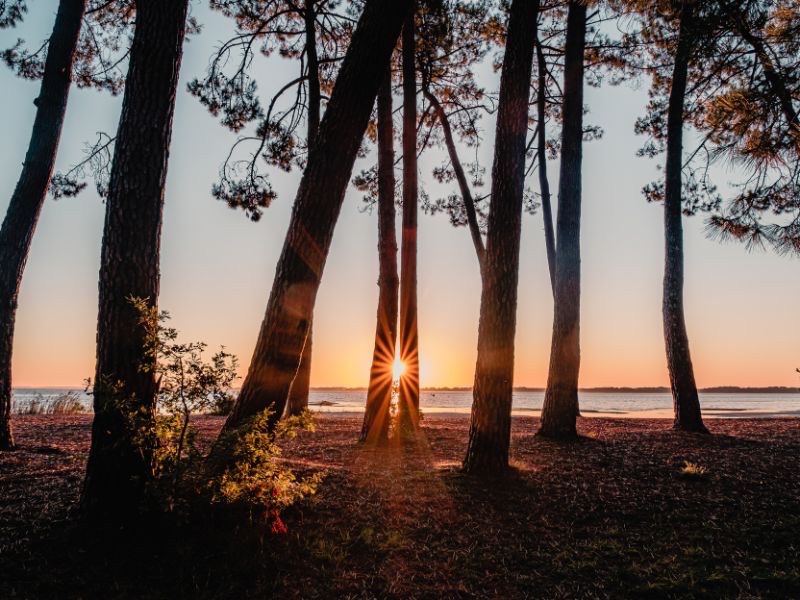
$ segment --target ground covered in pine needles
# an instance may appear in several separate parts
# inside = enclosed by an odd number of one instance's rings
[[[516,418],[513,425],[512,476],[485,482],[461,474],[457,468],[466,448],[467,418],[425,418],[421,442],[370,451],[355,444],[360,418],[319,416],[317,433],[305,433],[288,445],[283,457],[301,472],[324,470],[328,473],[316,496],[285,512],[286,535],[263,535],[249,527],[228,528],[208,523],[166,524],[113,534],[101,541],[73,523],[89,441],[90,416],[18,416],[15,423],[20,450],[0,456],[0,598],[652,598],[681,597],[800,598],[800,419],[708,420],[713,436],[674,433],[667,420],[581,419],[582,440],[563,444],[533,437],[537,418]],[[205,436],[213,436],[222,420],[208,417],[199,421]]]

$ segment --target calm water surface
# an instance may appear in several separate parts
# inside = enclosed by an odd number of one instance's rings
[[[745,393],[701,393],[701,406],[708,416],[734,417],[739,416],[800,416],[800,393],[749,394]],[[582,413],[606,412],[623,414],[657,410],[669,410],[673,407],[670,393],[628,393],[580,392],[580,402]],[[363,412],[366,395],[366,390],[313,389],[309,401],[312,409],[324,412]],[[422,391],[420,404],[423,411],[428,414],[443,413],[469,413],[472,400],[472,391],[437,391]],[[15,389],[13,399],[16,410],[22,410],[32,402],[51,402],[67,392],[77,395],[88,411],[91,407],[91,397],[77,389]],[[541,409],[544,393],[540,391],[514,391],[513,410],[523,413]]]

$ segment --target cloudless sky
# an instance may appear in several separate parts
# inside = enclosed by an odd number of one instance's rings
[[[212,198],[209,191],[234,136],[226,131],[185,91],[187,81],[202,75],[212,51],[233,28],[224,18],[194,1],[193,12],[205,28],[186,44],[171,147],[163,231],[160,306],[170,311],[185,340],[205,340],[212,348],[223,345],[239,356],[243,373],[248,365],[273,278],[300,173],[271,172],[279,197],[256,224]],[[626,87],[587,89],[588,121],[604,128],[604,139],[585,145],[583,174],[581,386],[622,386],[667,385],[660,308],[663,250],[662,207],[645,203],[640,188],[658,175],[657,162],[634,157],[643,140],[632,133],[634,121],[644,111],[646,84],[637,89]],[[687,322],[698,385],[797,385],[800,362],[800,261],[765,252],[748,253],[742,246],[718,244],[704,236],[702,215],[685,220]],[[91,186],[77,198],[46,200],[24,277],[17,316],[12,382],[17,386],[75,386],[94,372],[97,284],[104,206]],[[377,296],[377,215],[363,212],[360,195],[350,187],[339,221],[316,304],[312,386],[366,386],[373,347]],[[467,229],[451,227],[446,216],[419,216],[419,280],[421,377],[423,386],[471,386],[475,361],[480,291],[477,263]],[[553,309],[539,214],[524,217],[516,350],[516,386],[545,386]],[[30,134],[39,82],[22,81],[5,68],[0,71],[0,112],[5,120],[0,146],[0,211],[3,215],[19,174]],[[65,170],[82,158],[83,143],[94,140],[97,131],[115,132],[121,100],[96,91],[72,89],[56,169]],[[0,32],[0,48],[7,48],[20,36],[35,44],[50,34],[57,1],[31,3],[31,13],[18,30]],[[295,65],[277,58],[255,62],[263,95],[292,76]],[[430,172],[444,154],[437,152],[422,156],[420,178],[432,196],[452,191],[434,184]],[[483,121],[487,141],[479,152],[487,173],[491,170],[493,119]],[[557,190],[557,162],[550,162],[551,186]],[[737,174],[720,171],[716,180],[723,185]],[[370,153],[354,170],[368,167],[376,158]],[[498,80],[486,77],[487,88],[495,89]],[[535,173],[529,183],[536,190]]]

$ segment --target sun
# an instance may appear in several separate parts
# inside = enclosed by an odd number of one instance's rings
[[[406,366],[404,362],[398,358],[393,363],[393,380],[399,380],[406,370]]]

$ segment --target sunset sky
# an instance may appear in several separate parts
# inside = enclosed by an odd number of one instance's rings
[[[239,356],[243,372],[247,367],[268,296],[300,173],[272,172],[272,182],[280,196],[258,224],[212,198],[209,191],[234,136],[224,130],[186,90],[186,82],[203,73],[213,49],[231,29],[228,21],[208,11],[205,2],[194,5],[194,14],[205,28],[186,45],[173,132],[163,232],[161,307],[173,313],[172,323],[187,340],[205,340],[213,348],[222,344]],[[661,208],[644,202],[640,188],[658,175],[657,162],[634,157],[643,140],[633,133],[634,119],[644,112],[647,81],[637,90],[630,87],[587,89],[588,120],[606,131],[602,140],[584,146],[582,257],[582,387],[667,385],[660,310],[663,240]],[[749,253],[738,245],[721,245],[705,237],[703,215],[686,220],[686,308],[692,354],[698,385],[797,385],[800,362],[800,261],[764,252]],[[80,197],[46,202],[23,281],[15,339],[13,380],[14,386],[74,386],[93,373],[98,271],[104,207],[91,186]],[[377,294],[377,215],[361,212],[361,196],[350,187],[338,224],[316,306],[312,386],[366,386],[373,346]],[[420,215],[419,279],[421,382],[424,386],[471,386],[475,359],[480,290],[477,263],[467,229],[453,229],[445,216]],[[539,214],[524,218],[520,278],[515,385],[543,386],[546,382],[553,311]],[[0,105],[5,121],[0,147],[0,210],[3,214],[17,179],[30,134],[38,83],[19,80],[5,67],[0,72]],[[56,168],[64,169],[81,159],[83,145],[96,137],[95,131],[115,132],[121,98],[73,88]],[[51,30],[56,2],[38,2],[22,28],[0,32],[0,48],[10,47],[19,36],[37,45]],[[263,95],[289,78],[296,66],[278,58],[256,61]],[[431,197],[453,191],[433,183],[431,171],[443,154],[431,153],[421,158],[420,177]],[[484,167],[491,168],[493,119],[484,120],[486,140],[480,151]],[[718,185],[735,178],[735,173],[717,171]],[[552,188],[557,187],[557,162],[549,163]],[[355,167],[366,168],[376,159],[373,153]],[[484,78],[489,89],[498,85],[491,72]]]

